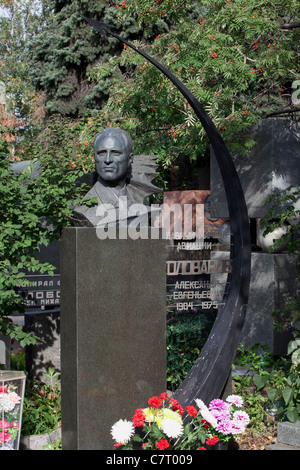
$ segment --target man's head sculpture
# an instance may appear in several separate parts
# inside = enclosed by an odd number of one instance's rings
[[[132,160],[132,139],[125,131],[119,128],[112,128],[108,127],[97,134],[94,140],[94,153],[95,167],[100,181],[107,186],[122,188],[125,184],[127,176],[130,171]]]
[[[117,212],[119,208],[120,197],[126,197],[128,208],[134,204],[142,204],[148,206],[149,204],[147,199],[151,195],[161,192],[161,189],[152,184],[152,180],[157,176],[156,172],[157,166],[157,156],[151,155],[135,155],[133,159],[132,150],[133,144],[131,138],[127,132],[119,128],[108,127],[97,133],[94,139],[94,148],[95,172],[86,175],[91,182],[92,187],[86,195],[87,199],[96,198],[99,204],[91,207],[84,205],[74,207],[74,224],[82,226],[99,226],[101,220],[97,215],[97,208],[100,205],[109,205]]]

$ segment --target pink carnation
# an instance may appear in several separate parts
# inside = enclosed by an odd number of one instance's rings
[[[245,425],[240,421],[236,420],[232,420],[231,423],[231,433],[235,435],[236,434],[240,434],[244,432],[245,432]]]
[[[233,404],[237,407],[241,407],[243,404],[243,400],[241,396],[237,395],[231,395],[227,397],[226,400],[228,403]]]
[[[10,433],[6,431],[2,432],[0,432],[0,442],[2,441],[7,442],[11,442],[12,439]]]
[[[216,409],[223,409],[227,408],[226,404],[223,400],[219,399],[215,399],[211,401],[209,405],[209,410]]]
[[[234,412],[233,416],[233,420],[239,422],[245,426],[246,426],[249,424],[250,420],[249,416],[245,411],[241,411],[239,410],[235,412]]]
[[[226,419],[224,419],[219,422],[216,428],[216,430],[225,435],[228,435],[232,433],[232,428],[230,420]]]
[[[10,427],[10,423],[6,421],[2,420],[0,422],[0,428],[4,429],[4,430]]]
[[[20,397],[14,392],[10,392],[8,395],[8,397],[11,402],[12,403],[16,405],[17,404],[20,402]]]
[[[209,405],[209,410],[211,413],[217,420],[228,419],[230,418],[230,405],[222,400],[220,399],[213,399]]]

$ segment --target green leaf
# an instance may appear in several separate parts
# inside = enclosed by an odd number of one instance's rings
[[[202,430],[201,428],[198,432],[198,438],[202,444],[203,443],[204,443],[206,439],[206,430],[202,428]]]
[[[269,377],[268,375],[264,375],[256,374],[253,376],[253,380],[257,389],[259,390],[263,389],[266,385],[269,379]]]
[[[298,421],[299,415],[298,411],[294,408],[293,409],[287,410],[286,415],[289,421],[293,423],[296,423]]]
[[[294,390],[290,387],[288,386],[287,388],[286,386],[282,392],[282,394],[285,404],[288,404],[293,396]]]
[[[270,401],[275,401],[278,396],[279,396],[280,392],[277,390],[273,388],[269,388],[267,391],[267,395]]]

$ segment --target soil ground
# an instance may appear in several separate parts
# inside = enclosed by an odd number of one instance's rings
[[[275,429],[271,429],[262,433],[254,435],[251,430],[247,430],[245,434],[244,434],[239,442],[232,442],[229,446],[229,450],[256,450],[254,451],[261,450],[265,450],[265,448],[269,446],[276,441],[277,431],[276,426]]]

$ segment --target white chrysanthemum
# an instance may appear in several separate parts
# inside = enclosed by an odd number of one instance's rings
[[[195,399],[196,404],[198,407],[203,419],[209,423],[212,425],[210,426],[216,427],[218,423],[217,419],[214,417],[202,400],[198,399]]]
[[[132,422],[127,420],[123,420],[121,419],[113,425],[111,429],[111,434],[114,440],[119,443],[126,444],[134,433],[134,427]]]
[[[170,438],[177,438],[183,434],[183,427],[181,423],[171,418],[165,418],[161,421],[160,426],[161,430]]]
[[[195,399],[196,404],[200,411],[203,407],[206,408],[206,406],[203,401],[199,399]]]
[[[2,410],[5,412],[13,410],[15,406],[15,403],[12,402],[7,394],[3,393],[4,394],[0,394],[0,410]]]
[[[201,414],[204,420],[208,422],[212,427],[216,427],[218,423],[217,419],[216,419],[208,409],[209,408],[202,408],[200,411]]]

